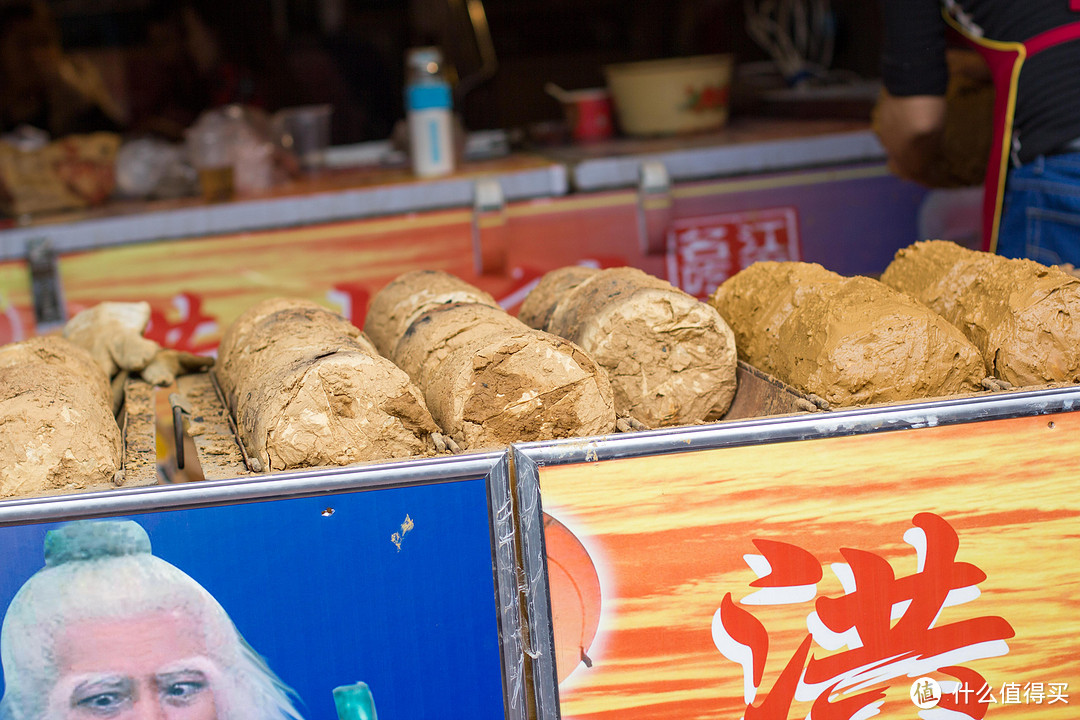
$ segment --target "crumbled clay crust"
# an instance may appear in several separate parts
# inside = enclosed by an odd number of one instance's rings
[[[921,304],[873,279],[862,277],[846,278],[811,263],[757,263],[724,282],[710,301],[735,328],[741,358],[807,393],[817,395],[836,407],[899,401],[977,391],[985,374],[977,349],[955,328]]]
[[[328,465],[344,465],[362,461],[409,457],[424,454],[434,448],[429,435],[437,430],[419,394],[402,372],[387,361],[356,350],[337,350],[323,357],[299,359],[265,375],[263,382],[255,384],[244,407],[258,410],[245,412],[238,417],[238,427],[250,456],[259,458],[269,470]]]
[[[988,253],[973,251],[947,241],[925,241],[900,250],[882,277],[882,281],[922,301],[962,331],[979,349],[989,373],[1016,386],[1080,381],[1080,279],[1059,269],[1027,260],[1008,259]]]
[[[499,308],[477,303],[453,303],[432,309],[413,322],[395,346],[394,358],[423,390],[434,418],[455,441],[470,449],[500,447],[516,442],[605,434],[615,430],[614,404],[606,374],[580,347],[549,334],[529,328]]]
[[[632,268],[619,268],[600,271],[576,267],[559,269],[545,276],[523,305],[522,312],[528,322],[581,345],[610,374],[618,416],[630,417],[652,428],[698,423],[718,419],[728,410],[736,389],[736,343],[733,331],[714,309],[657,277]]]
[[[567,266],[549,272],[543,276],[537,286],[527,295],[516,316],[527,325],[536,329],[547,329],[560,300],[569,292],[600,271],[599,269],[581,266]]]
[[[216,372],[236,418],[238,431],[250,457],[257,458],[268,471],[415,456],[435,451],[431,433],[439,432],[420,394],[404,372],[376,352],[373,345],[343,317],[307,301],[274,300],[259,304],[236,320],[223,339]]]
[[[339,315],[312,301],[300,298],[274,297],[260,302],[250,307],[238,317],[226,328],[219,344],[216,366],[219,381],[227,395],[232,394],[231,379],[238,376],[232,365],[248,362],[250,357],[271,341],[271,335],[263,326],[267,319],[279,313],[287,313],[277,318],[279,323],[287,317],[292,318],[288,322],[294,323],[294,327],[280,327],[272,341],[291,343],[294,339],[299,346],[309,345],[313,342],[325,342],[327,331],[331,330],[344,340],[356,339],[367,349],[375,353],[374,346],[365,339],[361,339],[361,331]]]
[[[160,345],[142,336],[150,320],[151,310],[149,303],[145,302],[101,302],[75,315],[63,328],[63,337],[88,351],[107,376],[111,378],[121,369],[138,371],[147,367],[160,349]]]
[[[690,296],[663,289],[642,289],[632,294],[632,301],[606,304],[583,328],[579,341],[610,374],[619,416],[635,418],[648,427],[663,427],[711,421],[722,417],[732,403],[736,389],[736,355],[734,334],[715,309]]]
[[[428,311],[449,303],[476,303],[498,308],[497,302],[491,295],[452,275],[441,271],[428,270],[411,272],[400,276],[377,293],[372,299],[364,326],[365,331],[382,355],[391,357],[399,340],[415,320]]]
[[[107,378],[87,352],[58,337],[41,337],[0,348],[0,498],[27,497],[114,487],[113,480],[123,461],[121,434],[111,410],[111,394]]]
[[[429,385],[441,364],[449,354],[463,346],[474,346],[489,337],[501,337],[522,331],[521,323],[500,308],[476,303],[450,303],[437,306],[417,318],[408,328],[395,345],[390,358],[422,387]]]
[[[69,372],[85,379],[100,395],[103,401],[112,404],[112,392],[109,379],[88,351],[70,341],[55,335],[49,335],[32,338],[0,347],[0,368],[36,364],[48,364],[63,368]]]

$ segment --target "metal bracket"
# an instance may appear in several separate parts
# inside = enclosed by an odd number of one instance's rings
[[[483,178],[476,181],[474,188],[474,203],[472,223],[472,239],[474,258],[474,269],[478,275],[504,274],[506,270],[509,239],[506,218],[504,193],[498,180],[493,178]]]
[[[654,255],[663,254],[666,250],[667,234],[672,218],[671,180],[663,161],[644,161],[639,167],[637,215],[640,248],[645,255]]]
[[[37,334],[45,334],[63,326],[67,319],[66,305],[59,270],[58,256],[47,237],[28,239],[26,247],[27,257],[30,273],[31,291]]]
[[[169,393],[168,398],[172,413],[176,463],[177,469],[182,471],[185,467],[184,441],[185,431],[190,427],[191,407],[189,402],[178,393]]]

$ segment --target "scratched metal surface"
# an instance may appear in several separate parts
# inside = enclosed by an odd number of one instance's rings
[[[576,463],[725,447],[730,447],[919,428],[996,419],[1050,414],[1080,410],[1080,385],[1043,389],[988,393],[983,395],[884,405],[855,409],[779,417],[771,417],[605,436],[518,444],[516,448],[539,466]]]

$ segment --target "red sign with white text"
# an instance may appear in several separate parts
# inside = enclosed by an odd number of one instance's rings
[[[720,283],[757,261],[799,261],[801,257],[796,207],[780,207],[753,211],[724,214],[678,220],[672,223],[668,233],[667,261],[668,281],[700,299],[707,299]]]

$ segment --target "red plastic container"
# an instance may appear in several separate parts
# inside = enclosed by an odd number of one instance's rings
[[[611,97],[606,88],[566,91],[562,104],[573,139],[578,142],[592,142],[610,138],[613,134]]]

